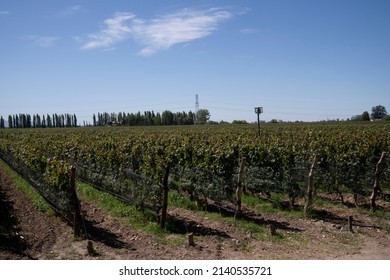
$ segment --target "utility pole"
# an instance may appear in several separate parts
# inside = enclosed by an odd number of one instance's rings
[[[263,107],[255,107],[255,113],[257,114],[258,130],[258,136],[260,139],[260,114],[263,113]]]

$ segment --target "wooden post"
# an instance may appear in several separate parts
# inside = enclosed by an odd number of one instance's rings
[[[380,175],[382,171],[383,167],[384,161],[387,155],[387,152],[383,152],[376,166],[375,177],[373,189],[371,196],[370,195],[371,207],[372,211],[375,211],[376,209],[376,198],[380,189]]]
[[[352,226],[353,221],[353,217],[352,216],[348,216],[348,228],[350,232],[353,232],[353,224]]]
[[[317,167],[318,159],[318,158],[319,157],[315,156],[309,173],[308,180],[307,195],[304,208],[305,216],[311,210],[313,201],[313,182],[314,172]]]
[[[96,256],[97,254],[97,253],[94,248],[93,245],[92,241],[90,240],[88,240],[87,243],[87,251],[90,256]]]
[[[275,236],[276,234],[276,229],[274,224],[270,224],[269,229],[270,227],[270,232],[271,236]]]
[[[168,181],[170,169],[170,165],[167,165],[165,170],[165,174],[163,180],[163,187],[162,185],[163,191],[163,199],[161,213],[160,223],[160,227],[163,228],[165,227],[167,213],[168,203],[168,196],[169,190]]]
[[[188,240],[188,245],[191,246],[195,246],[194,240],[194,236],[193,233],[189,233],[187,234]]]
[[[77,238],[81,237],[81,221],[80,204],[77,196],[76,189],[75,178],[76,180],[76,169],[73,165],[70,170],[69,177],[69,183],[72,194],[74,206],[74,237]]]
[[[244,156],[241,161],[239,170],[237,186],[236,193],[236,197],[237,203],[236,207],[235,218],[239,217],[241,215],[242,209],[242,185],[243,177],[246,163],[246,159]]]

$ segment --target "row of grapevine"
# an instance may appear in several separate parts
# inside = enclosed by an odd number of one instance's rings
[[[13,169],[35,189],[53,209],[74,226],[75,236],[81,236],[81,224],[80,207],[75,188],[75,177],[74,168],[65,161],[54,158],[47,158],[35,149],[30,150],[29,144],[20,146],[14,145],[6,147],[0,146],[0,159]]]
[[[234,194],[237,181],[239,162],[244,157],[247,162],[243,183],[245,188],[252,194],[281,192],[288,195],[292,203],[299,197],[303,196],[306,189],[309,170],[315,156],[318,160],[318,166],[314,178],[314,186],[319,191],[342,193],[352,193],[367,196],[370,192],[374,183],[375,167],[382,153],[390,150],[389,125],[385,123],[353,124],[282,124],[264,125],[262,129],[261,138],[256,138],[256,126],[155,127],[131,128],[116,127],[106,128],[83,128],[59,130],[5,130],[0,132],[0,146],[8,145],[20,153],[28,139],[34,139],[27,144],[32,154],[49,157],[72,163],[95,178],[94,184],[107,180],[115,183],[110,189],[116,191],[117,186],[122,187],[120,194],[130,193],[129,200],[141,202],[151,197],[155,198],[155,205],[164,207],[164,186],[186,193],[192,198],[205,201],[209,199],[216,201],[234,201]],[[151,180],[145,184],[135,185],[126,181],[126,177],[121,176],[125,170]],[[390,178],[389,169],[385,166],[382,178],[383,184],[389,186]],[[153,186],[143,190],[148,184]]]

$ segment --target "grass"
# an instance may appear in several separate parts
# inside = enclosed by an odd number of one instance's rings
[[[168,201],[168,205],[179,208],[181,208],[195,211],[199,211],[202,209],[196,203],[196,202],[189,200],[191,199],[187,196],[182,195],[179,193],[175,191],[170,191],[169,194]]]
[[[34,205],[36,209],[40,211],[45,212],[49,214],[54,214],[55,212],[54,211],[46,201],[34,190],[28,182],[24,180],[21,176],[2,161],[0,159],[0,167],[11,177],[13,182],[17,189],[21,190],[22,192],[26,194],[28,198],[30,198]]]
[[[304,218],[304,214],[302,209],[298,206],[294,207],[294,208],[289,205],[286,198],[280,194],[272,194],[272,197],[269,199],[265,199],[258,197],[247,195],[242,195],[242,203],[255,210],[256,212],[268,214],[280,214],[288,218]]]
[[[207,212],[202,211],[200,207],[196,203],[192,201],[186,196],[184,196],[176,192],[169,192],[169,205],[174,207],[187,209],[189,210],[196,211],[200,214],[212,221],[234,224],[237,229],[243,232],[248,234],[250,233],[252,237],[258,240],[263,241],[282,242],[284,239],[284,235],[278,231],[275,236],[271,236],[269,227],[265,225],[260,225],[254,222],[243,219],[236,219],[231,216],[224,216],[219,213]],[[272,203],[268,202],[268,203],[261,199],[253,196],[243,195],[243,203],[249,206],[254,208],[258,211],[262,211],[266,213],[280,213],[280,209],[274,207]],[[249,247],[247,245],[239,244],[237,246],[244,250],[248,250]]]
[[[182,234],[174,234],[165,229],[162,229],[155,220],[155,216],[146,212],[143,213],[134,206],[123,202],[114,197],[113,195],[100,191],[85,183],[77,182],[76,184],[79,197],[87,201],[91,201],[92,202],[109,214],[115,217],[122,218],[124,222],[130,225],[136,230],[140,230],[146,233],[154,235],[156,243],[164,245],[170,245],[174,247],[181,246],[185,243],[186,236]],[[183,203],[189,203],[185,199],[174,196],[170,198],[178,204],[183,206]],[[169,220],[167,222],[166,228],[169,228]]]
[[[154,226],[147,215],[138,210],[133,206],[123,202],[114,197],[113,195],[100,191],[85,183],[77,182],[76,185],[79,197],[87,201],[95,203],[106,212],[116,217],[120,218],[124,218],[126,222],[132,225],[136,229],[141,229],[147,231],[148,228],[153,232],[155,231]]]
[[[370,209],[359,208],[359,212],[363,214],[366,214],[374,218],[375,226],[377,226],[381,228],[383,230],[389,233],[390,233],[390,211],[382,209],[377,210],[373,212],[374,211],[368,210]]]

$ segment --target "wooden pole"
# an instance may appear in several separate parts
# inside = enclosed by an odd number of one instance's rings
[[[371,207],[372,211],[375,211],[376,209],[376,198],[380,190],[380,175],[382,171],[383,167],[384,161],[387,155],[387,152],[383,152],[376,166],[375,177],[373,189],[371,196],[370,195]]]
[[[74,206],[74,237],[77,238],[81,237],[81,221],[80,204],[77,196],[76,189],[75,178],[76,180],[76,169],[73,165],[70,170],[69,177],[69,183],[72,194]]]
[[[187,234],[188,240],[188,245],[191,246],[195,246],[194,237],[193,233],[189,233]]]
[[[270,227],[270,232],[271,236],[275,236],[276,234],[276,229],[274,224],[270,224],[269,229]]]
[[[305,216],[311,210],[313,201],[313,182],[315,169],[317,168],[318,158],[319,157],[315,156],[309,173],[308,180],[307,195],[304,208]]]
[[[353,217],[352,216],[348,216],[348,228],[350,232],[353,232],[353,224],[352,226],[353,222]]]
[[[165,174],[163,180],[163,199],[161,212],[160,225],[161,228],[164,228],[165,226],[167,214],[168,202],[168,196],[169,190],[168,181],[170,169],[170,165],[168,165],[165,170]]]
[[[246,159],[247,158],[243,157],[240,164],[238,178],[236,193],[236,197],[237,203],[236,207],[235,218],[239,217],[241,215],[242,209],[242,185],[243,177],[246,163]]]

